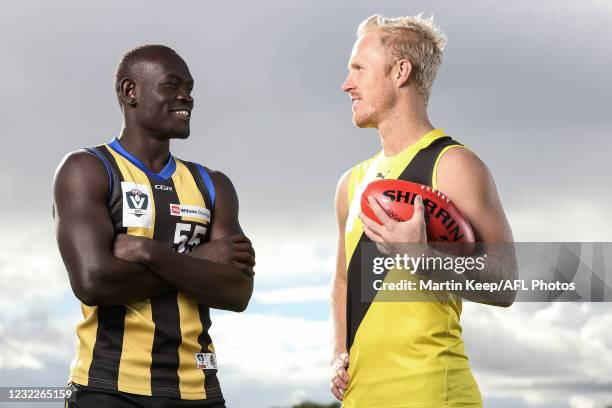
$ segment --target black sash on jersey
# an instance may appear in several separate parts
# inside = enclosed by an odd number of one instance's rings
[[[347,306],[346,310],[347,328],[347,351],[352,346],[357,330],[368,310],[372,302],[364,302],[361,300],[362,292],[361,271],[362,257],[361,248],[363,243],[372,242],[363,232],[356,248],[351,257],[348,268],[347,275],[348,282],[347,287]],[[444,148],[453,145],[462,145],[448,136],[444,136],[435,140],[428,146],[419,151],[408,164],[398,178],[398,179],[430,186],[433,184],[433,170],[438,157]]]

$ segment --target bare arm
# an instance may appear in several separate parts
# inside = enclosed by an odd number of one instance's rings
[[[342,353],[346,352],[346,313],[347,291],[346,259],[345,248],[345,238],[344,238],[346,223],[348,215],[348,197],[347,188],[349,175],[347,172],[340,180],[337,187],[336,198],[336,213],[338,225],[338,240],[336,270],[332,282],[332,296],[331,300],[333,325],[334,331],[334,357]]]
[[[475,233],[477,242],[513,242],[512,232],[499,199],[494,181],[486,165],[470,150],[462,148],[454,148],[447,151],[440,159],[437,175],[438,181],[438,189],[451,198],[458,207],[468,219]]]
[[[231,181],[223,173],[215,172],[211,175],[215,186],[216,197],[213,220],[211,226],[211,242],[195,249],[188,255],[180,254],[153,240],[143,240],[140,260],[162,279],[166,280],[178,290],[189,296],[201,304],[220,309],[242,311],[246,309],[253,290],[253,279],[254,253],[251,243],[243,234],[238,219],[238,199]]]
[[[486,165],[470,150],[461,148],[452,148],[441,157],[438,167],[438,188],[452,200],[468,219],[474,231],[477,242],[485,243],[483,248],[488,257],[485,270],[467,272],[458,279],[472,279],[478,282],[497,282],[501,280],[513,280],[518,278],[515,256],[511,246],[493,245],[485,245],[495,243],[509,243],[513,242],[512,232],[499,199],[494,181]],[[477,293],[462,292],[457,294],[470,300],[500,306],[510,306],[513,302],[516,295],[515,291],[506,291],[506,293],[492,294],[488,292]],[[440,276],[441,280],[452,279],[458,280],[457,275],[452,272],[452,276]]]
[[[123,260],[114,256],[112,250],[114,238],[114,231],[107,206],[109,185],[108,175],[101,161],[85,152],[76,152],[67,156],[57,169],[54,182],[53,193],[56,236],[62,258],[66,266],[73,291],[82,302],[88,305],[102,305],[125,304],[146,299],[152,296],[172,290],[171,286],[140,264]]]
[[[347,284],[346,265],[345,242],[344,234],[348,215],[348,183],[350,171],[343,175],[338,183],[335,200],[338,225],[338,241],[336,269],[332,284],[332,294],[331,299],[333,328],[334,332],[334,349],[332,365],[331,388],[332,393],[339,400],[343,400],[343,392],[347,390],[349,378],[347,373],[348,361],[348,356],[346,348],[346,337],[347,327],[346,318]]]

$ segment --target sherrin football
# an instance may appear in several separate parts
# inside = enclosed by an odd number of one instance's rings
[[[429,242],[461,242],[470,243],[475,241],[473,231],[467,219],[448,197],[429,186],[402,180],[388,179],[390,180],[379,180],[369,183],[361,197],[361,210],[364,215],[382,225],[381,221],[376,217],[366,198],[372,196],[376,198],[389,216],[398,221],[406,221],[412,217],[414,208],[414,201],[417,195],[422,196],[425,212],[427,237]]]

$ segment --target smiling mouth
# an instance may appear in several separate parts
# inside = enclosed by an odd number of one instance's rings
[[[176,110],[172,111],[173,113],[182,119],[186,120],[190,119],[191,115],[191,113],[189,110],[181,109],[180,110]]]

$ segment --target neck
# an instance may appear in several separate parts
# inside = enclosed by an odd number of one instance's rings
[[[428,117],[425,104],[419,103],[408,103],[408,101],[403,103],[399,102],[385,120],[381,121],[377,127],[381,141],[383,152],[385,156],[392,156],[399,153],[418,141],[423,136],[434,129]]]
[[[140,160],[143,164],[153,171],[157,172],[161,171],[168,161],[169,151],[169,140],[157,138],[143,129],[135,128],[124,123],[121,133],[119,137],[120,142],[124,149]]]

